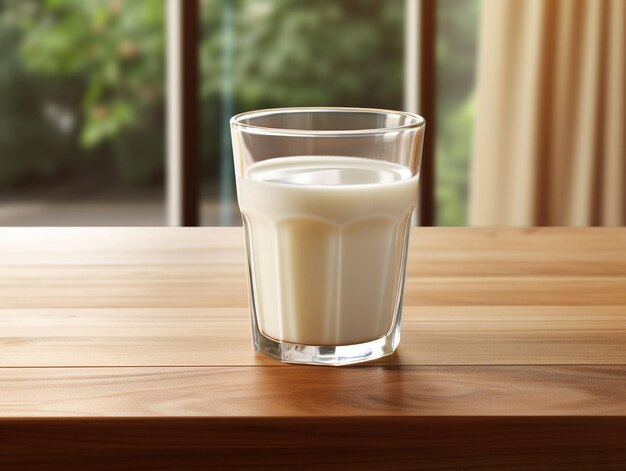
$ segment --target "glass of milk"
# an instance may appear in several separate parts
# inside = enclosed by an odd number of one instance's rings
[[[419,115],[398,111],[350,108],[283,108],[242,113],[232,118],[231,125],[237,193],[245,231],[248,267],[250,309],[255,350],[285,362],[330,365],[343,365],[375,359],[393,353],[400,342],[400,326],[407,251],[412,215],[416,207],[419,169],[425,122]]]

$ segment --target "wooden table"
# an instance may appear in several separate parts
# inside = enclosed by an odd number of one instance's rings
[[[626,229],[417,229],[413,231],[406,289],[402,341],[398,353],[379,362],[341,368],[284,365],[252,353],[241,228],[86,229],[0,229],[0,469],[15,469],[23,463],[56,469],[198,469],[280,465],[296,469],[342,468],[379,469],[543,469],[585,468],[626,469]]]

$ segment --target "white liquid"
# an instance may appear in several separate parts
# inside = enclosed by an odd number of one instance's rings
[[[402,263],[407,227],[417,199],[417,178],[405,167],[392,163],[360,158],[313,156],[276,158],[253,164],[248,169],[245,177],[237,180],[240,207],[247,228],[252,259],[252,274],[258,325],[264,334],[274,339],[309,345],[344,345],[371,341],[390,332],[397,311],[402,277]]]

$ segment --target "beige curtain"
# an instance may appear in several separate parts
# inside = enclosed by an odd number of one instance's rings
[[[475,132],[470,188],[470,223],[477,225],[626,225],[626,0],[483,0],[479,53]]]

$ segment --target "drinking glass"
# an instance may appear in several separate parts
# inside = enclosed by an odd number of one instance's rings
[[[230,119],[238,200],[245,231],[250,310],[254,348],[261,353],[289,363],[342,365],[375,359],[393,353],[399,344],[403,289],[411,221],[417,199],[417,188],[425,121],[418,115],[399,111],[352,108],[283,108],[242,113]]]

